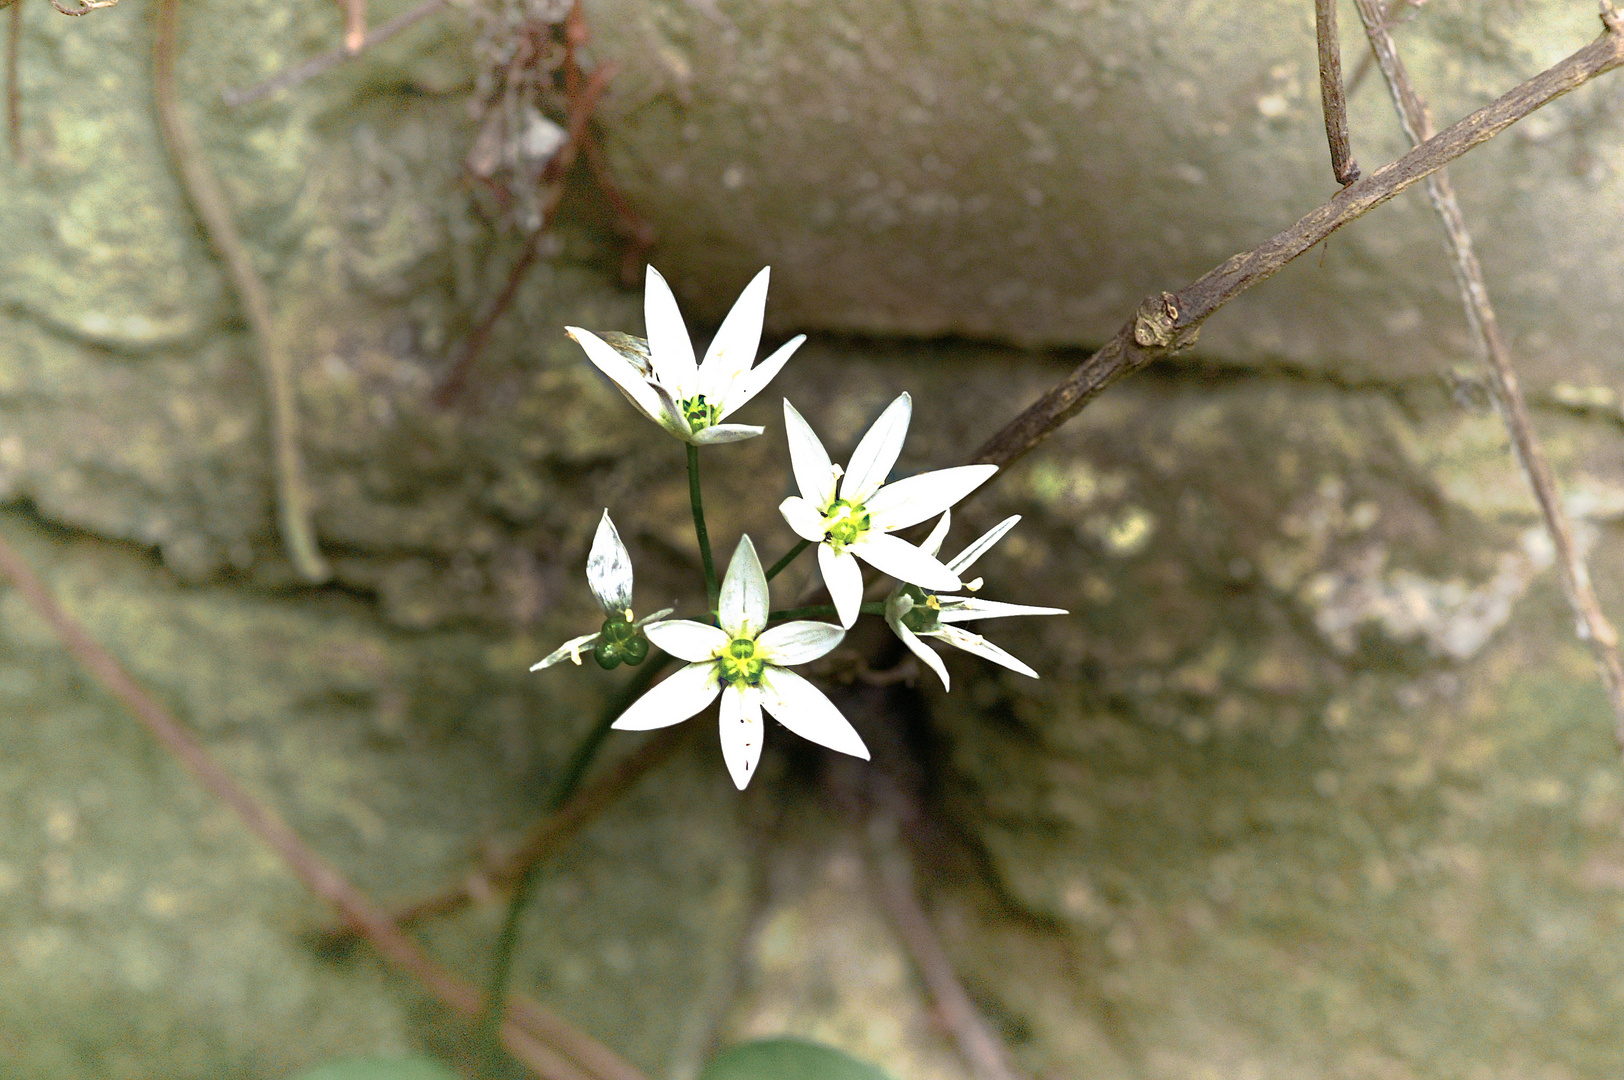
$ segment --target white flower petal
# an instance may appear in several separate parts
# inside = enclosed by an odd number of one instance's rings
[[[856,559],[849,550],[836,555],[828,543],[819,544],[818,557],[823,579],[837,610],[842,627],[849,629],[856,621],[860,612],[864,588],[861,570]]]
[[[891,403],[865,434],[854,451],[840,487],[840,498],[852,503],[865,503],[884,483],[900,454],[911,418],[911,396],[905,392]]]
[[[1013,604],[984,600],[972,597],[940,597],[942,607],[938,617],[941,623],[958,623],[990,618],[1033,615],[1061,615],[1070,613],[1064,609]]]
[[[722,752],[730,775],[737,788],[742,791],[754,774],[764,744],[765,728],[762,717],[762,694],[758,688],[730,686],[722,694],[719,729]]]
[[[865,504],[874,527],[888,531],[909,527],[941,512],[957,503],[996,473],[997,465],[986,464],[955,467],[918,474],[884,486],[872,495]]]
[[[763,268],[741,293],[714,338],[699,369],[698,389],[708,402],[719,405],[727,400],[728,394],[737,378],[750,369],[760,344],[770,268]]]
[[[656,269],[649,265],[647,269],[645,292],[645,324],[651,352],[651,361],[656,377],[678,399],[692,396],[696,381],[697,368],[690,338],[670,287]]]
[[[783,517],[797,535],[809,541],[820,542],[825,536],[824,515],[814,508],[811,503],[798,496],[787,497],[781,504],[779,508]]]
[[[632,364],[591,331],[572,326],[566,328],[567,334],[581,346],[592,363],[608,376],[635,407],[650,419],[660,423],[663,412],[658,394]]]
[[[924,541],[918,545],[923,551],[933,556],[938,556],[941,546],[950,527],[951,519],[951,512],[945,509],[943,514]]]
[[[648,691],[628,708],[611,726],[618,730],[651,730],[680,723],[703,709],[718,696],[721,688],[716,665],[711,662],[683,667]]]
[[[742,535],[720,587],[718,621],[731,638],[755,638],[766,625],[770,604],[769,590],[764,571],[749,535]]]
[[[961,574],[975,562],[1021,520],[1020,515],[1012,515],[995,526],[965,548],[952,560],[947,563],[950,569]]]
[[[589,587],[605,615],[619,614],[631,608],[633,587],[633,570],[630,556],[608,514],[606,509],[599,524],[589,556],[586,570]]]
[[[779,723],[802,738],[842,753],[869,760],[869,752],[857,732],[827,697],[810,682],[788,669],[769,666],[764,671],[761,679],[762,703]]]
[[[764,433],[764,426],[718,424],[703,428],[689,439],[697,445],[713,445],[736,442],[755,437]]]
[[[802,497],[820,511],[826,509],[835,499],[835,470],[823,445],[799,412],[785,398],[784,405],[786,432],[793,472]]]
[[[806,338],[803,333],[787,342],[762,362],[736,379],[722,404],[720,418],[724,419],[758,395],[783,367]]]
[[[540,662],[528,669],[532,672],[541,670],[567,659],[571,659],[579,666],[581,654],[589,651],[599,638],[599,632],[571,639]]]
[[[758,652],[767,663],[782,666],[793,666],[807,663],[822,657],[836,647],[845,636],[845,630],[836,625],[819,621],[796,621],[772,627],[761,634],[757,642]]]
[[[655,395],[660,407],[658,413],[654,418],[663,428],[685,442],[693,442],[691,426],[683,415],[681,407],[666,387],[657,381],[650,381],[648,385]]]
[[[645,634],[654,645],[679,659],[693,663],[710,661],[726,649],[731,639],[719,628],[691,620],[670,620],[650,624],[644,627]]]
[[[945,692],[950,690],[949,674],[941,657],[906,626],[899,621],[893,621],[887,620],[893,631],[910,651],[940,677]]]
[[[893,535],[871,531],[861,537],[849,547],[850,552],[884,573],[904,582],[915,584],[932,591],[946,591],[960,588],[960,579],[936,558],[917,547]]]
[[[1030,677],[1037,678],[1038,674],[1026,664],[1004,650],[978,635],[951,625],[943,625],[921,636],[937,638],[956,648],[978,656]]]

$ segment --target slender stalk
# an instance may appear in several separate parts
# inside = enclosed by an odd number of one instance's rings
[[[697,540],[700,550],[705,574],[708,606],[713,613],[717,610],[719,599],[719,587],[714,560],[704,516],[699,468],[698,446],[687,442],[686,449],[691,504]]]
[[[256,86],[223,91],[221,96],[227,107],[237,107],[261,100],[294,86],[358,55],[359,50],[352,50],[346,45],[285,70]],[[426,17],[446,7],[449,0],[424,0],[424,2],[367,32],[360,43],[362,49],[381,43]]]
[[[769,581],[790,565],[799,555],[812,546],[813,541],[802,539],[766,571],[766,577]]]
[[[1492,303],[1471,237],[1446,170],[1439,170],[1427,179],[1427,192],[1443,223],[1468,321],[1477,333],[1487,357],[1501,413],[1552,540],[1563,586],[1576,616],[1581,637],[1588,640],[1614,714],[1616,739],[1624,745],[1624,658],[1620,655],[1618,633],[1604,614],[1562,503],[1553,470],[1538,438]],[[1355,0],[1377,61],[1411,143],[1422,144],[1434,136],[1428,104],[1412,85],[1383,21],[1384,13],[1375,0]],[[1624,28],[1608,1],[1602,0],[1602,19],[1615,37],[1624,36]]]
[[[534,890],[543,862],[538,860],[525,867],[517,880],[493,951],[483,1008],[476,1029],[476,1037],[493,1049],[500,1047],[500,1036],[505,1016],[513,963],[519,941],[520,921]],[[672,659],[669,655],[649,656],[638,672],[607,705],[592,729],[575,750],[563,772],[555,782],[547,801],[548,813],[555,814],[573,798],[590,766],[606,741],[615,720],[638,697],[647,690]]]
[[[9,144],[14,162],[20,162],[22,158],[21,97],[19,67],[22,30],[22,8],[19,4],[12,7],[8,20],[8,31],[5,61],[5,94]]]
[[[270,294],[237,230],[228,201],[183,117],[176,98],[176,62],[179,0],[160,0],[156,7],[152,51],[153,101],[163,139],[186,194],[203,227],[204,234],[225,265],[227,277],[247,323],[267,396],[280,533],[289,558],[301,577],[314,584],[328,581],[332,573],[320,552],[312,519],[312,495],[305,478],[293,362],[274,321]]]
[[[52,627],[67,649],[97,683],[119,700],[203,788],[229,807],[249,831],[278,854],[291,873],[313,893],[335,907],[348,927],[368,940],[388,963],[419,981],[428,991],[462,1016],[473,1017],[481,1004],[477,989],[435,964],[395,921],[310,848],[273,810],[254,799],[178,720],[139,685],[90,633],[61,607],[17,551],[0,538],[0,576],[8,579],[30,608]],[[513,1019],[500,1028],[505,1047],[545,1080],[647,1080],[607,1048],[534,1003],[521,998],[515,1002]]]
[[[1192,344],[1202,323],[1230,300],[1265,280],[1339,228],[1365,214],[1558,97],[1624,64],[1624,31],[1610,29],[1607,33],[1391,162],[1341,189],[1328,202],[1250,251],[1234,255],[1180,291],[1148,297],[1115,337],[994,435],[970,459],[1008,467],[1121,377]]]
[[[1337,182],[1345,186],[1360,178],[1360,168],[1352,157],[1341,63],[1336,6],[1337,0],[1316,0],[1316,25],[1322,105],[1334,176]]]

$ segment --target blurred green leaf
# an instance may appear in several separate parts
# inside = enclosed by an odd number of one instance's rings
[[[884,1071],[832,1048],[808,1041],[789,1038],[777,1038],[746,1043],[732,1047],[717,1056],[702,1073],[699,1080],[892,1080]]]
[[[299,1075],[291,1080],[460,1080],[457,1074],[432,1058],[418,1056],[409,1058],[390,1058],[374,1057],[347,1059],[328,1063]]]

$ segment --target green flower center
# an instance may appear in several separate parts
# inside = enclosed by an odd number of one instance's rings
[[[824,522],[825,536],[838,554],[870,529],[870,513],[860,504],[855,504],[842,500],[836,500],[825,513]]]
[[[730,685],[757,685],[766,665],[764,659],[757,655],[756,641],[751,638],[737,638],[731,642],[724,653],[718,658],[719,672],[722,681]]]
[[[693,398],[684,400],[681,405],[684,418],[693,433],[697,433],[704,429],[715,425],[719,419],[720,405],[707,403],[705,396],[701,394]]]
[[[907,596],[913,603],[913,607],[899,620],[903,625],[916,634],[934,631],[939,627],[940,604],[935,594],[927,591],[916,585],[909,584],[902,587],[902,595]]]
[[[630,666],[637,666],[648,656],[649,643],[641,628],[633,623],[630,610],[611,615],[605,620],[593,649],[593,656],[599,666],[607,670],[612,669],[623,662]]]

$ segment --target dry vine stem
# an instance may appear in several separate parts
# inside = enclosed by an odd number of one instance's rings
[[[1564,588],[1577,617],[1580,636],[1589,641],[1614,712],[1616,738],[1624,745],[1624,666],[1619,653],[1617,633],[1603,613],[1582,554],[1574,540],[1573,529],[1564,512],[1550,463],[1537,436],[1474,250],[1474,246],[1446,170],[1439,170],[1426,180],[1428,196],[1443,222],[1467,318],[1479,337],[1486,352],[1501,413],[1550,534]],[[1384,13],[1374,0],[1355,0],[1377,63],[1387,83],[1406,134],[1414,144],[1423,143],[1433,135],[1430,111],[1424,99],[1415,91],[1383,21]],[[1601,15],[1613,38],[1622,36],[1616,15],[1604,0]]]
[[[676,727],[663,730],[609,768],[556,812],[535,825],[515,850],[490,861],[454,887],[396,909],[391,918],[397,925],[407,926],[431,917],[451,914],[492,891],[511,888],[533,867],[562,848],[565,843],[618,799],[623,793],[650,771],[668,759],[681,744],[688,729]],[[326,932],[323,941],[338,946],[355,936],[357,929],[348,925]]]
[[[324,582],[331,573],[318,549],[310,517],[310,500],[299,443],[299,425],[291,361],[274,324],[270,295],[233,223],[229,205],[181,115],[175,95],[175,70],[178,0],[158,0],[153,45],[154,102],[166,146],[210,242],[225,263],[229,277],[249,327],[266,386],[269,404],[280,533],[296,570],[309,582]]]
[[[1109,341],[984,444],[971,460],[1006,465],[1018,460],[1117,379],[1149,363],[1192,345],[1201,324],[1227,302],[1275,273],[1343,225],[1370,211],[1537,109],[1599,75],[1624,65],[1624,33],[1610,24],[1603,36],[1397,159],[1343,189],[1323,205],[1253,250],[1234,256],[1177,293],[1163,293],[1143,300],[1136,315]]]
[[[1008,1053],[968,995],[917,896],[910,861],[897,839],[897,821],[889,815],[875,812],[867,821],[868,861],[874,889],[917,968],[935,1007],[939,1022],[948,1031],[975,1080],[1026,1080],[1008,1060]]]
[[[345,61],[353,58],[365,49],[377,45],[447,6],[449,0],[426,0],[420,4],[366,32],[357,49],[350,49],[348,39],[343,47],[320,55],[284,71],[259,84],[241,89],[229,89],[222,92],[222,100],[227,106],[236,107],[262,100],[320,74]]]
[[[16,550],[0,538],[0,572],[62,640],[69,651],[101,686],[123,703],[203,787],[233,810],[251,833],[276,851],[296,877],[314,894],[332,904],[352,928],[366,937],[390,964],[414,978],[449,1007],[468,1018],[478,1014],[481,993],[434,963],[390,918],[316,853],[283,821],[251,797],[185,728],[137,683],[101,645],[60,606]],[[545,1080],[648,1080],[610,1050],[529,1000],[518,1000],[502,1030],[503,1042],[512,1053]]]
[[[1341,63],[1340,46],[1336,6],[1337,0],[1316,0],[1316,33],[1322,105],[1334,177],[1339,184],[1348,185],[1360,177],[1360,168],[1352,157]]]
[[[20,56],[22,29],[22,8],[20,3],[13,3],[11,12],[7,18],[8,28],[5,61],[5,94],[9,144],[14,162],[20,162],[22,157],[20,68]]]

